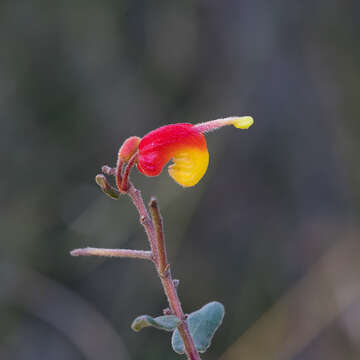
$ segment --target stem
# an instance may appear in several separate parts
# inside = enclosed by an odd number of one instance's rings
[[[174,282],[171,275],[169,270],[166,277],[161,277],[160,273],[159,273],[161,281],[171,309],[174,314],[182,321],[178,328],[181,337],[185,346],[185,351],[187,356],[189,360],[201,360],[199,355],[196,349],[187,324],[185,316],[182,309],[181,305]]]
[[[158,252],[157,248],[155,231],[153,223],[150,218],[146,208],[140,191],[134,187],[130,181],[128,185],[127,193],[131,199],[133,203],[137,209],[140,216],[140,222],[143,226],[145,230],[151,249],[153,256],[153,260],[156,267],[158,266]]]
[[[123,176],[121,176],[122,162],[118,161],[116,171],[105,168],[105,172],[112,173],[115,175],[117,184],[119,191],[128,194],[136,208],[140,216],[140,221],[144,228],[152,251],[145,251],[121,249],[105,249],[89,248],[72,250],[71,255],[76,256],[86,256],[91,255],[115,257],[123,257],[138,258],[152,260],[155,266],[159,276],[172,313],[182,321],[178,326],[179,333],[183,341],[188,360],[201,360],[190,333],[182,307],[178,296],[176,287],[179,281],[173,281],[167,257],[162,217],[156,198],[152,198],[149,205],[152,218],[150,217],[143,200],[141,193],[128,179],[131,169],[136,162],[137,152],[130,160],[125,169]],[[97,183],[103,190],[107,183],[106,179],[97,176]],[[119,186],[120,181],[124,187]]]
[[[108,175],[114,175],[115,177],[116,172],[116,168],[113,168],[107,165],[103,165],[101,169],[103,174]]]
[[[128,185],[128,179],[132,168],[135,164],[137,160],[138,154],[138,152],[136,152],[130,159],[125,168],[124,171],[121,183],[121,188],[118,190],[125,192],[127,191]]]
[[[133,258],[149,260],[152,260],[152,251],[147,251],[127,249],[110,249],[94,248],[88,247],[86,248],[82,248],[71,251],[71,256],[97,256],[112,257]]]
[[[130,182],[128,192],[128,193],[139,212],[141,218],[145,217],[150,221],[142,222],[148,237],[151,248],[156,250],[154,261],[157,270],[171,310],[181,321],[180,325],[178,327],[180,335],[184,343],[186,354],[189,360],[201,360],[197,351],[190,333],[188,327],[184,313],[182,309],[175,285],[171,275],[170,265],[167,261],[166,251],[163,232],[162,220],[159,208],[156,199],[153,198],[150,203],[150,210],[153,217],[153,221],[150,220],[140,192]]]
[[[149,207],[153,222],[155,230],[156,235],[157,245],[159,261],[159,271],[161,276],[165,276],[168,269],[167,253],[166,250],[164,233],[163,226],[163,222],[159,207],[156,198],[153,197],[149,203]]]
[[[123,162],[119,159],[117,163],[117,165],[115,171],[115,179],[116,185],[119,191],[121,191],[122,177],[122,172]]]

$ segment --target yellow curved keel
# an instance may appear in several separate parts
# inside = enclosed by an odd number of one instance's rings
[[[209,154],[206,148],[202,150],[193,148],[186,148],[188,149],[183,149],[176,153],[176,154],[172,159],[174,163],[168,167],[168,171],[170,176],[180,185],[184,187],[190,187],[195,185],[199,182],[206,172],[209,162]]]

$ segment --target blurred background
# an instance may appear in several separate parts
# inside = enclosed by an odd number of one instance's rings
[[[194,188],[182,189],[164,172],[159,178],[146,178],[135,171],[132,178],[147,199],[156,194],[164,216],[168,250],[174,277],[180,279],[179,294],[186,312],[194,311],[213,299],[220,301],[227,307],[225,319],[204,359],[215,360],[260,359],[360,359],[360,246],[359,217],[360,205],[359,138],[360,46],[359,1],[341,0],[305,1],[263,0],[133,1],[79,1],[3,0],[0,4],[0,157],[1,161],[0,214],[0,359],[103,360],[172,359],[181,358],[171,351],[169,334],[148,328],[137,334],[130,329],[131,321],[140,314],[160,315],[167,304],[151,263],[126,259],[72,258],[68,251],[84,246],[146,249],[147,243],[136,212],[128,198],[113,201],[101,193],[93,180],[103,164],[114,164],[119,146],[130,135],[142,136],[160,125],[179,122],[200,122],[230,115],[252,115],[256,123],[247,132],[228,127],[207,136],[211,164],[204,179]]]

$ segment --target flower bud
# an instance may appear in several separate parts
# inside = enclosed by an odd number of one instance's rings
[[[125,140],[125,141],[121,147],[118,154],[118,158],[123,162],[128,162],[133,155],[135,154],[138,149],[139,144],[141,140],[142,139],[136,136],[132,136]]]
[[[103,174],[98,174],[97,176],[96,174],[95,180],[97,184],[101,189],[104,193],[113,199],[115,199],[115,200],[119,198],[119,192],[111,186],[108,182],[106,178]]]

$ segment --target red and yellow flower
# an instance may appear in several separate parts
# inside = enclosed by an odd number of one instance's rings
[[[163,126],[146,134],[142,139],[135,137],[131,137],[127,139],[119,150],[118,159],[118,164],[132,161],[137,164],[138,170],[143,174],[150,177],[157,176],[161,173],[165,165],[172,159],[173,164],[168,167],[169,174],[179,185],[186,187],[190,187],[196,185],[204,175],[208,167],[209,161],[209,155],[205,138],[204,133],[214,130],[227,125],[231,125],[241,129],[248,129],[253,123],[252,117],[248,116],[242,117],[230,117],[193,125],[189,123],[180,123]]]

